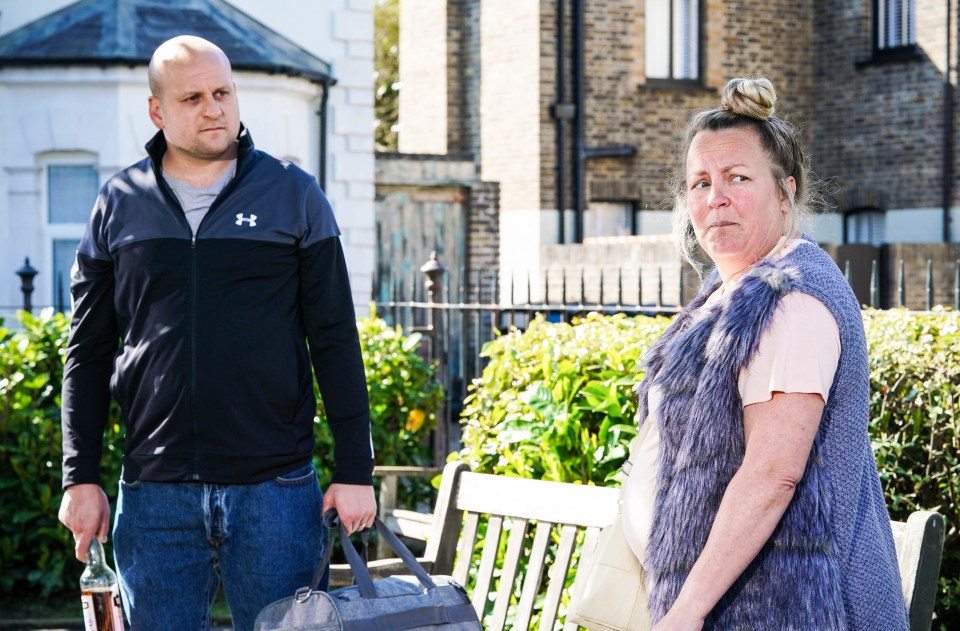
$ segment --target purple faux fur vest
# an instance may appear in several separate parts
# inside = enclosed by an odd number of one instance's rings
[[[646,376],[639,388],[639,419],[647,418],[647,391],[655,383],[664,393],[659,415],[661,440],[655,513],[645,566],[654,578],[650,604],[656,621],[669,610],[705,543],[727,484],[741,465],[744,452],[743,411],[737,384],[740,371],[750,362],[782,296],[791,291],[803,291],[823,302],[835,317],[840,331],[841,351],[838,367],[803,477],[790,504],[767,544],[711,612],[704,628],[720,630],[899,631],[907,625],[890,525],[867,433],[869,381],[866,347],[859,305],[836,265],[815,243],[805,242],[779,260],[759,262],[730,294],[707,307],[702,306],[720,283],[714,270],[700,293],[650,349],[645,359]]]

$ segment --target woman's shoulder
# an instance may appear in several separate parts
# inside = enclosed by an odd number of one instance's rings
[[[833,258],[814,241],[805,239],[773,265],[784,270],[790,278],[793,289],[811,295],[824,304],[838,318],[840,310],[859,314],[860,306],[846,278]]]

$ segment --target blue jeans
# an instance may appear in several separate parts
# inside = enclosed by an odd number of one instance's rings
[[[328,533],[321,519],[322,496],[313,466],[306,465],[273,480],[252,485],[225,485],[198,483],[121,482],[113,534],[114,548],[124,609],[132,631],[206,630],[210,628],[210,607],[222,580],[236,631],[251,631],[258,612],[270,602],[292,595],[299,588],[309,585],[324,556]]]

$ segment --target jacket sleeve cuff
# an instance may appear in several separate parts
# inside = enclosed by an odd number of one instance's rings
[[[100,466],[99,459],[92,459],[73,458],[69,459],[64,459],[62,471],[62,489],[79,484],[94,484],[101,485],[100,470]]]
[[[373,475],[374,461],[372,458],[344,458],[336,460],[336,469],[330,483],[343,484],[362,485],[373,486],[372,473]]]

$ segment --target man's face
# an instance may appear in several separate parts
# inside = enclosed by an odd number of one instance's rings
[[[208,161],[223,159],[232,151],[240,126],[239,112],[236,90],[227,61],[213,52],[198,52],[169,63],[163,68],[161,95],[149,97],[150,116],[157,128],[163,130],[169,152],[177,155],[170,157],[185,157]]]

